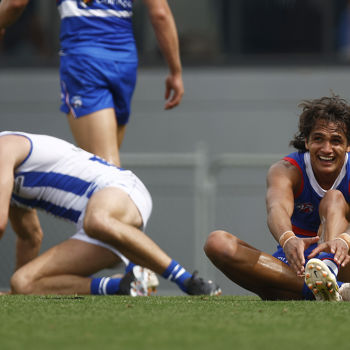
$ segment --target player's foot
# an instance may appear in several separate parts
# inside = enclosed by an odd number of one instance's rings
[[[146,280],[147,286],[148,296],[152,295],[157,293],[157,288],[159,285],[159,281],[157,275],[152,271],[146,268],[144,270],[148,272],[148,274],[145,274],[145,277],[147,277],[147,282]]]
[[[144,282],[138,284],[144,285],[146,282],[147,292],[148,297],[157,293],[157,288],[159,285],[159,281],[157,275],[152,271],[146,268],[145,268],[138,266],[140,268],[144,271],[140,275],[140,279],[144,279]],[[123,278],[126,274],[125,275],[121,274],[116,274],[111,277],[113,278]]]
[[[140,266],[134,266],[129,272],[125,274],[120,283],[119,288],[117,294],[122,295],[129,295],[134,297],[139,296],[148,296],[148,283],[150,275],[153,272],[148,269],[144,268]]]
[[[321,301],[342,301],[342,297],[339,293],[339,289],[335,275],[331,272],[327,265],[320,259],[312,258],[314,259],[310,259],[306,265],[305,272],[305,282],[308,287],[313,293],[316,300]]]
[[[195,271],[192,276],[192,277],[185,281],[184,284],[186,288],[187,293],[190,295],[211,295],[209,296],[219,295],[222,293],[220,288],[215,283],[210,280],[209,281],[205,281],[204,279],[197,276],[198,272],[196,271]]]

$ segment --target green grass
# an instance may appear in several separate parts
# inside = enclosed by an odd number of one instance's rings
[[[311,349],[349,349],[348,332],[350,328],[350,303],[310,302],[303,301],[293,302],[264,302],[255,297],[232,296],[214,297],[149,297],[143,298],[119,297],[64,297],[10,296],[0,296],[0,350],[15,349],[37,350],[74,349],[93,350],[116,349],[162,349],[190,350],[249,349],[270,350],[275,349],[292,350]]]

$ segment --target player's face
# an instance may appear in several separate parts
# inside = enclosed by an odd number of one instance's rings
[[[307,149],[310,152],[311,164],[316,178],[328,176],[330,181],[334,181],[338,175],[344,163],[346,153],[348,150],[348,144],[344,130],[345,126],[343,128],[339,125],[331,122],[327,122],[324,120],[318,120],[305,143]]]

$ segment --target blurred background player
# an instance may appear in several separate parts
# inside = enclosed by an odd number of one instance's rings
[[[120,1],[70,0],[58,0],[57,5],[61,20],[60,42],[61,46],[60,72],[62,99],[61,110],[67,114],[70,127],[78,146],[100,156],[113,164],[120,165],[119,149],[123,140],[130,113],[130,105],[136,82],[138,61],[132,23],[132,0]],[[180,103],[184,92],[178,37],[175,22],[167,0],[143,0],[146,7],[161,51],[169,68],[169,73],[165,81],[165,110],[171,109]],[[0,5],[0,37],[4,35],[5,29],[18,19],[30,0],[1,0]]]
[[[147,295],[143,265],[177,284],[182,291],[190,295],[216,295],[221,293],[220,288],[210,281],[205,281],[197,276],[186,271],[179,263],[172,259],[142,231],[150,217],[152,206],[151,196],[140,180],[130,171],[119,168],[97,156],[78,148],[67,142],[53,137],[19,132],[1,132],[0,140],[0,234],[4,234],[9,216],[15,231],[19,237],[30,237],[31,244],[21,244],[17,250],[17,270],[11,280],[12,293],[31,294],[103,294]],[[78,232],[72,238],[57,245],[37,257],[42,232],[35,208],[42,209],[58,217],[66,219],[76,224]],[[126,257],[141,266],[135,266],[121,278],[90,278],[91,274],[121,261]]]
[[[61,110],[67,114],[69,123],[74,137],[79,147],[98,155],[112,163],[120,165],[119,149],[123,140],[130,113],[130,105],[136,82],[138,59],[132,25],[132,9],[133,1],[129,0],[125,1],[58,0],[57,4],[61,19],[61,59],[60,70],[62,101]],[[184,91],[177,30],[173,16],[166,0],[142,0],[147,7],[152,25],[161,50],[169,68],[169,74],[166,79],[165,86],[165,109],[171,109],[180,103]]]
[[[216,267],[237,284],[257,294],[263,299],[308,299],[314,296],[318,300],[350,300],[349,284],[345,282],[338,293],[337,274],[340,281],[350,282],[349,248],[350,244],[349,226],[350,218],[350,166],[348,153],[350,142],[350,107],[346,101],[336,96],[306,101],[300,105],[303,109],[299,119],[299,132],[290,143],[298,150],[271,166],[267,176],[267,188],[266,201],[268,226],[273,236],[279,244],[277,252],[272,255],[263,252],[227,232],[219,230],[211,233],[205,245],[205,252]],[[318,245],[319,239],[324,243]]]

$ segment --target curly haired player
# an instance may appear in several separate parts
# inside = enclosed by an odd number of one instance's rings
[[[346,101],[337,96],[330,96],[303,102],[301,106],[303,110],[299,119],[299,131],[291,143],[297,150],[271,166],[267,176],[267,188],[266,201],[268,226],[273,236],[279,244],[276,252],[272,255],[263,252],[225,231],[215,231],[211,233],[204,248],[207,255],[216,267],[235,283],[257,294],[263,299],[285,299],[350,300],[349,284],[345,283],[339,288],[342,283],[336,281],[350,282],[349,248],[350,244],[349,226],[350,218],[350,163],[348,154],[350,142],[350,107]]]

